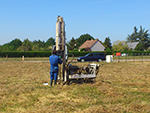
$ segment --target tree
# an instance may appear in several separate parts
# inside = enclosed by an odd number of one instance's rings
[[[4,51],[16,51],[18,47],[20,47],[22,43],[20,40],[21,39],[15,39],[13,40],[9,43],[7,43],[2,46],[1,45],[1,50]]]
[[[43,51],[44,50],[45,42],[40,40],[36,41],[35,39],[33,42],[32,51]]]
[[[108,37],[106,38],[105,39],[104,44],[106,47],[107,50],[109,47],[110,51],[112,49],[111,42],[109,37]]]
[[[138,31],[136,27],[134,27],[134,32],[130,35],[128,35],[127,40],[127,42],[139,42],[140,44],[138,45],[143,46],[143,47],[146,51],[147,49],[150,45],[150,39],[149,35],[150,35],[148,32],[148,30],[144,31],[146,30],[141,27],[143,26],[140,26],[140,30]],[[135,48],[138,49],[138,48],[139,47]]]
[[[16,50],[18,50],[16,49],[22,45],[22,41],[19,40],[21,39],[17,39],[17,38],[13,40],[9,43],[9,47],[10,45],[13,51]]]
[[[7,43],[3,45],[1,49],[3,51],[11,51],[12,49],[12,47],[8,44],[10,43]]]
[[[25,39],[22,44],[22,46],[21,46],[16,50],[21,51],[31,51],[32,49],[32,42],[31,42],[27,39]]]
[[[45,45],[45,42],[40,40],[36,41],[35,39],[33,42],[33,46],[34,44],[37,45],[38,43],[39,47],[40,49],[42,46],[42,49]]]
[[[39,41],[39,46],[40,48],[44,48],[45,44],[45,42],[43,41]]]
[[[40,50],[39,45],[40,44],[33,44],[32,47],[32,51],[39,51]]]
[[[2,46],[0,44],[0,51],[2,51]]]
[[[76,47],[76,41],[73,36],[72,38],[67,44],[68,51],[69,50],[74,50]]]
[[[144,47],[143,47],[142,43],[138,43],[136,47],[135,48],[136,51],[144,51]]]
[[[112,47],[113,51],[127,51],[128,50],[128,46],[126,41],[122,41],[118,40],[114,42]]]
[[[76,46],[77,48],[81,46],[86,40],[90,40],[95,39],[93,37],[88,34],[83,34],[85,35],[81,35],[77,40],[76,38]]]
[[[46,41],[45,46],[45,47],[49,47],[50,46],[55,45],[55,39],[54,39],[51,37]]]

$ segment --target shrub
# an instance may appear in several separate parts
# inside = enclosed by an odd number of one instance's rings
[[[0,50],[0,57],[7,57],[5,56],[12,57],[23,57],[21,56],[30,57],[48,57],[52,54],[51,53],[50,51],[40,51],[36,52],[32,51],[22,52],[15,51],[11,52],[1,52]]]
[[[85,48],[83,48],[79,51],[85,51]]]

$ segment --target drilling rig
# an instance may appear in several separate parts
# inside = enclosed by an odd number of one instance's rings
[[[61,70],[62,74],[63,75],[61,75],[63,79],[63,81],[67,81],[67,77],[65,73],[65,69],[67,58],[68,60],[67,51],[66,41],[65,34],[66,34],[65,31],[65,23],[63,19],[63,17],[59,16],[57,16],[56,27],[56,45],[52,47],[54,48],[52,49],[55,49],[57,53],[56,54],[61,58],[63,62],[62,65],[62,72]]]
[[[65,27],[65,23],[63,19],[63,17],[59,16],[57,16],[56,27],[56,45],[52,46],[54,47],[52,48],[56,50],[56,54],[63,60],[62,67],[60,70],[61,73],[62,71],[61,75],[62,81],[63,79],[63,84],[68,83],[73,80],[86,79],[95,79],[99,69],[99,67],[101,65],[97,64],[90,64],[87,66],[81,67],[74,65],[73,65],[69,62],[67,62],[68,58],[68,52],[66,44],[66,39],[65,35],[66,37]]]

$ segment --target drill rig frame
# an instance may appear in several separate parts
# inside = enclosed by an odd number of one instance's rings
[[[60,71],[62,72],[61,78],[63,78],[63,84],[70,83],[70,81],[82,79],[95,79],[98,72],[99,68],[100,65],[96,64],[90,64],[87,66],[81,67],[70,64],[70,62],[67,62],[68,58],[68,53],[66,43],[66,39],[65,34],[66,36],[65,27],[65,23],[63,19],[63,17],[59,16],[57,17],[56,28],[56,45],[53,46],[53,49],[55,49],[57,53],[58,56],[63,60],[62,67]]]

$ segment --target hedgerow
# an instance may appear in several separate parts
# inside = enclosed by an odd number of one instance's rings
[[[24,56],[25,57],[49,57],[51,55],[51,51],[37,51],[39,52],[34,51],[20,52],[16,51],[8,52],[4,52],[0,51],[0,57],[20,57]],[[99,52],[101,51],[69,51],[68,54],[69,57],[75,57],[84,56],[89,53],[98,52]],[[125,51],[120,53],[125,53],[129,56],[145,56],[150,55],[150,52],[146,51]],[[114,53],[110,51],[111,52],[102,52],[103,53],[106,55],[111,55]],[[114,55],[116,53],[115,51]]]

